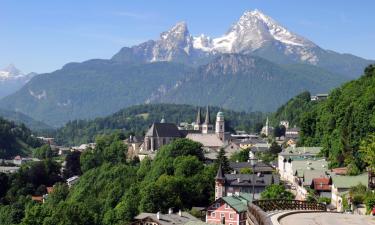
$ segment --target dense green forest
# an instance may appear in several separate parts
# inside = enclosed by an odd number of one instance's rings
[[[124,109],[110,116],[99,118],[92,120],[85,120],[71,121],[57,131],[56,139],[59,144],[70,145],[75,145],[92,142],[95,140],[95,136],[102,134],[107,134],[119,129],[123,133],[130,134],[143,135],[147,130],[150,125],[154,122],[158,122],[164,117],[167,122],[177,123],[184,122],[191,122],[195,121],[197,110],[197,106],[170,104],[148,104],[134,106]],[[217,112],[221,110],[224,112],[226,124],[226,130],[231,131],[235,129],[250,131],[252,132],[260,130],[264,121],[265,114],[258,112],[249,113],[241,112],[236,112],[231,110],[221,109],[218,107],[210,107],[212,123],[215,122]],[[206,109],[202,107],[203,117]]]
[[[31,131],[23,124],[17,124],[14,122],[6,120],[0,117],[0,158],[8,158],[12,157],[16,155],[25,155],[31,153],[32,148],[38,147],[41,145],[40,141],[33,136]]]
[[[362,162],[363,154],[358,150],[375,131],[375,69],[374,65],[370,65],[365,70],[363,76],[358,79],[346,83],[340,87],[332,90],[327,100],[319,101],[310,101],[310,94],[306,92],[299,95],[289,101],[274,113],[272,119],[275,124],[281,120],[289,120],[291,125],[298,125],[301,129],[299,145],[312,146],[323,146],[322,155],[326,156],[330,161],[330,167],[349,166],[350,171],[354,174],[366,168],[367,164]]]
[[[169,206],[178,209],[189,210],[194,206],[206,206],[213,201],[214,189],[214,179],[219,162],[206,166],[203,161],[203,152],[201,144],[185,139],[178,139],[168,145],[162,147],[153,161],[146,159],[141,162],[134,160],[129,161],[125,158],[127,148],[117,134],[98,137],[96,148],[91,151],[86,151],[79,156],[80,160],[70,160],[70,170],[76,166],[82,170],[82,174],[78,183],[70,189],[62,182],[62,175],[57,174],[61,166],[49,159],[24,166],[18,173],[9,175],[0,174],[0,224],[46,225],[67,224],[88,224],[92,225],[101,224],[126,224],[141,211],[150,212],[161,211],[167,213]],[[48,196],[45,205],[31,201],[30,195],[46,194],[46,188],[55,183],[54,192]]]
[[[311,101],[311,96],[309,92],[304,92],[300,94],[291,99],[283,105],[277,109],[278,110],[274,113],[273,113],[270,119],[272,124],[275,126],[277,126],[281,120],[288,120],[291,127],[295,126],[299,126],[301,121],[301,116],[312,108],[312,104],[313,105],[317,103]]]

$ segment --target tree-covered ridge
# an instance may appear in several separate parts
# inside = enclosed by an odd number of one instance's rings
[[[372,65],[365,69],[364,75],[357,80],[351,81],[332,91],[327,100],[312,105],[301,117],[301,137],[300,144],[303,145],[317,146],[321,145],[323,148],[323,153],[331,162],[331,166],[337,167],[347,165],[351,168],[365,169],[366,164],[362,162],[362,156],[359,151],[360,142],[375,131],[375,67]]]
[[[4,109],[0,109],[0,117],[10,121],[13,121],[18,124],[24,124],[30,129],[33,131],[37,131],[37,132],[41,131],[45,132],[44,131],[50,130],[53,128],[40,121],[37,121],[30,117],[25,114],[19,112],[6,110]]]
[[[92,142],[94,141],[96,135],[110,133],[116,130],[129,134],[143,135],[143,134],[153,122],[158,122],[164,117],[167,122],[175,123],[177,124],[181,122],[191,122],[195,121],[197,110],[197,106],[170,104],[148,104],[144,105],[132,106],[122,110],[110,116],[99,118],[92,120],[85,120],[71,121],[57,131],[56,138],[60,144],[73,145]],[[237,129],[251,131],[259,130],[262,126],[262,123],[264,119],[264,114],[259,112],[248,113],[242,112],[236,112],[231,110],[221,109],[218,107],[210,107],[212,122],[213,124],[215,121],[217,112],[221,110],[224,112],[226,124],[226,130],[231,131]],[[202,109],[204,114],[205,110]]]
[[[311,96],[309,92],[304,92],[289,100],[289,101],[277,109],[278,110],[274,113],[272,115],[271,121],[275,126],[278,125],[279,121],[285,120],[289,121],[290,126],[299,126],[301,121],[301,117],[305,112],[310,110],[310,109],[315,103],[311,101]]]
[[[25,155],[31,152],[32,148],[38,147],[42,144],[33,136],[31,131],[23,124],[18,125],[14,122],[6,120],[0,117],[0,158],[8,158],[12,157],[16,155]]]
[[[49,159],[25,166],[15,174],[6,175],[0,173],[0,220],[0,224],[11,224],[34,225],[38,224],[53,225],[88,224],[92,225],[127,224],[140,212],[155,212],[159,211],[166,213],[171,206],[175,209],[189,210],[194,206],[205,206],[213,201],[214,189],[214,178],[219,164],[205,165],[203,161],[203,154],[202,145],[187,139],[178,139],[160,149],[153,161],[147,158],[140,163],[136,160],[126,160],[126,154],[127,148],[123,143],[118,134],[111,135],[98,137],[96,147],[81,154],[80,159],[75,165],[81,168],[83,173],[80,177],[79,182],[69,189],[62,182],[59,165]],[[46,193],[46,187],[55,184],[54,189],[44,204],[31,201],[30,195],[41,195]]]

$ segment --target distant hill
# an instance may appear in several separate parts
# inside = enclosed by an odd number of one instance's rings
[[[38,147],[42,144],[34,137],[29,129],[24,125],[17,125],[16,123],[0,118],[0,158],[9,158],[13,157],[17,155],[25,155],[31,152],[32,148]]]
[[[7,120],[15,122],[17,124],[24,124],[33,131],[44,131],[54,129],[42,122],[38,121],[37,121],[26,115],[22,113],[18,112],[10,111],[2,109],[0,109],[0,117],[1,117]]]
[[[177,124],[181,122],[194,122],[197,114],[197,107],[189,105],[161,104],[149,104],[147,105],[142,105],[132,106],[119,111],[112,115],[106,117],[85,121],[84,120],[68,122],[65,126],[57,130],[56,139],[60,144],[71,145],[75,145],[92,142],[95,140],[95,136],[102,134],[113,132],[117,130],[127,134],[143,135],[147,130],[150,125],[154,122],[159,122],[163,117],[168,122],[176,123]],[[212,122],[213,124],[215,121],[217,112],[220,110],[224,112],[227,131],[233,131],[237,129],[250,131],[254,131],[261,128],[265,117],[264,113],[256,112],[251,113],[237,112],[231,110],[221,109],[218,107],[210,107]],[[205,108],[202,108],[203,113],[205,113]]]

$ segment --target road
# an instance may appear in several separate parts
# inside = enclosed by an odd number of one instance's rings
[[[345,214],[335,213],[297,213],[299,214],[294,214],[285,217],[280,220],[280,225],[314,225],[375,225],[375,217],[358,215]]]

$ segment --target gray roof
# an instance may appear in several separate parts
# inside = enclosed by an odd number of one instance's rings
[[[149,130],[147,132],[145,136],[152,137],[181,137],[181,134],[176,125],[172,123],[153,123]]]
[[[274,171],[274,169],[270,164],[264,163],[266,162],[257,161],[255,164],[254,171],[257,172],[270,172]],[[252,163],[250,162],[230,162],[230,167],[234,170],[238,172],[243,168],[253,168]]]
[[[256,174],[225,174],[225,185],[228,186],[245,186],[251,187],[254,181],[254,186],[268,186],[272,184],[277,184],[279,183],[279,179],[278,175],[274,174],[261,174],[263,175],[259,176]]]
[[[180,217],[178,213],[166,214],[164,214],[160,213],[160,219],[157,219],[157,214],[155,213],[140,213],[137,217],[136,215],[135,220],[139,220],[150,219],[153,221],[157,222],[158,224],[165,225],[183,225],[191,221],[200,221],[199,219],[186,212],[182,212],[182,214]]]

